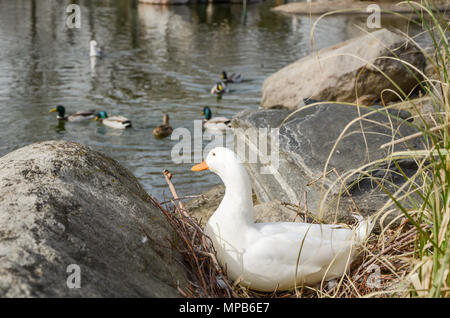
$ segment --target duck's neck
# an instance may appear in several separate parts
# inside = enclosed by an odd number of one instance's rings
[[[98,54],[98,50],[97,47],[93,44],[91,44],[90,49],[90,56],[93,57],[100,55]]]
[[[245,168],[242,164],[231,167],[221,175],[219,175],[224,183],[226,188],[224,197],[221,203],[215,213],[215,216],[225,220],[229,220],[233,224],[237,226],[244,225],[252,226],[254,222],[252,195],[252,191],[250,179]]]

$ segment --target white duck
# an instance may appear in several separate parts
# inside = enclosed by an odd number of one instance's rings
[[[228,149],[219,147],[211,150],[205,161],[193,167],[193,172],[208,169],[220,176],[226,187],[224,198],[205,226],[205,233],[210,237],[217,254],[217,258],[222,267],[226,270],[228,277],[251,289],[262,291],[286,290],[295,286],[312,285],[342,276],[354,257],[357,245],[366,239],[373,225],[368,221],[363,221],[353,230],[340,227],[336,225],[312,224],[294,222],[254,223],[251,183],[245,168],[236,154]]]
[[[103,57],[103,49],[99,47],[99,46],[97,42],[98,41],[92,40],[90,42],[90,57]]]

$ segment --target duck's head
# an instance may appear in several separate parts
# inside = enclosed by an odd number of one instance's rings
[[[240,166],[242,162],[238,156],[231,150],[227,148],[221,147],[216,147],[210,151],[205,161],[192,167],[191,170],[196,171],[209,170],[221,176],[226,172],[235,167]]]
[[[60,105],[58,105],[58,106],[50,110],[50,112],[57,112],[59,117],[64,117],[65,113],[65,109],[64,106]]]
[[[227,73],[224,71],[222,71],[222,75],[221,76],[222,80],[227,80],[228,78]]]
[[[104,111],[99,111],[95,116],[94,120],[96,121],[100,119],[104,119],[108,117],[107,113]]]
[[[164,125],[169,125],[169,116],[166,112],[163,117],[163,121]]]
[[[216,85],[216,87],[219,92],[223,92],[225,89],[225,84],[222,82],[218,82]]]
[[[212,116],[212,114],[211,109],[207,106],[203,108],[202,115],[204,115],[206,120],[210,120]]]
[[[217,175],[221,178],[227,189],[226,191],[230,191],[236,195],[234,199],[244,200],[244,204],[248,204],[247,209],[252,212],[252,206],[251,194],[252,196],[251,183],[248,174],[241,160],[235,152],[229,149],[222,147],[216,147],[210,151],[205,161],[192,167],[191,170],[196,171],[209,170]]]
[[[90,46],[91,48],[99,46],[98,45],[98,44],[96,40],[91,40],[90,42]]]

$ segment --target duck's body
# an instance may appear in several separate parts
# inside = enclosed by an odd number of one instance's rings
[[[224,117],[215,117],[209,120],[204,119],[203,122],[203,128],[209,130],[220,131],[224,131],[230,128],[231,128],[231,122],[228,118]]]
[[[265,291],[284,290],[303,285],[312,285],[342,276],[346,269],[351,263],[357,244],[365,239],[370,231],[369,222],[361,222],[355,230],[340,228],[335,225],[323,225],[292,222],[258,223],[254,222],[251,184],[247,172],[237,156],[230,150],[218,147],[212,150],[204,163],[192,168],[196,170],[210,169],[219,175],[226,187],[225,195],[221,203],[205,226],[205,233],[210,237],[217,254],[217,258],[222,267],[226,269],[228,277],[235,281],[239,280],[242,285],[254,290]]]
[[[119,115],[117,115],[109,117],[105,111],[101,111],[96,114],[95,118],[96,122],[97,120],[101,121],[102,124],[111,128],[118,129],[123,129],[131,127],[132,125],[131,121],[127,118],[123,116]]]
[[[229,92],[229,90],[227,86],[223,82],[219,82],[214,86],[213,86],[211,90],[211,94],[221,95]]]
[[[90,57],[103,57],[103,49],[99,47],[99,46],[97,42],[98,41],[92,40],[90,42]]]
[[[163,121],[164,124],[157,127],[153,130],[153,133],[156,138],[163,138],[167,137],[171,135],[173,131],[173,129],[169,124],[169,116],[168,114],[164,114]]]
[[[56,112],[58,113],[57,118],[59,121],[78,122],[94,118],[95,110],[80,111],[70,115],[66,115],[65,112],[65,107],[61,105],[59,105],[55,108],[50,110],[50,112]]]
[[[226,83],[238,83],[242,82],[243,78],[242,74],[240,73],[233,73],[230,75],[227,74],[227,72],[223,71],[221,77],[223,82]]]
[[[202,114],[206,117],[203,121],[203,128],[208,130],[221,131],[231,128],[231,120],[225,117],[212,117],[212,113],[210,108],[208,107],[204,107]]]

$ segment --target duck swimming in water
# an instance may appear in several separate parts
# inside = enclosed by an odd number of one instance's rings
[[[370,234],[373,224],[367,220],[360,221],[358,225],[352,229],[343,228],[337,225],[325,224],[312,224],[296,222],[283,222],[255,223],[254,218],[251,183],[247,172],[238,156],[232,151],[226,148],[219,147],[211,150],[205,161],[192,167],[192,171],[210,170],[218,175],[226,186],[225,194],[219,206],[207,223],[204,230],[206,235],[210,238],[217,254],[218,261],[230,279],[250,289],[267,292],[291,289],[295,286],[311,285],[341,277],[345,272],[356,254],[357,248]]]
[[[223,82],[226,83],[238,83],[242,82],[243,78],[242,74],[240,73],[233,73],[230,75],[228,75],[226,71],[223,71],[221,77]]]
[[[98,41],[92,40],[90,42],[90,57],[103,57],[104,55],[103,49],[99,47],[99,46],[97,42]]]
[[[94,118],[94,116],[95,110],[80,111],[70,115],[67,115],[66,117],[65,113],[66,111],[64,106],[60,105],[57,106],[57,107],[50,110],[50,112],[58,112],[57,119],[61,121],[76,122],[83,121],[85,120]]]
[[[156,138],[163,138],[167,137],[171,135],[173,130],[171,126],[169,124],[169,116],[168,114],[164,114],[163,119],[163,125],[161,125],[157,127],[153,130],[153,133]]]
[[[203,114],[205,117],[203,121],[203,128],[208,130],[223,131],[229,128],[231,128],[231,120],[225,117],[212,117],[212,113],[211,109],[207,106],[203,108],[202,116]]]
[[[107,113],[104,111],[99,111],[95,116],[94,120],[98,121],[99,120],[102,124],[111,128],[119,129],[123,129],[131,127],[132,125],[131,121],[125,117],[120,115],[116,115],[111,117],[108,117]]]
[[[211,94],[216,94],[220,96],[221,95],[229,92],[229,90],[225,83],[221,82],[217,82],[215,86],[211,89]]]

